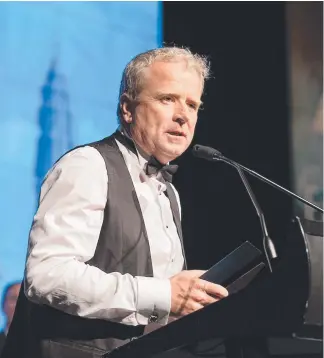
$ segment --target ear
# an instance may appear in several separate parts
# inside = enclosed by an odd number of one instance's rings
[[[120,111],[123,119],[126,123],[130,124],[133,120],[134,105],[132,100],[130,99],[129,95],[124,93],[121,97],[120,100]]]

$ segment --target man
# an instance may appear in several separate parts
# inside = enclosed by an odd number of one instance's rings
[[[182,48],[162,48],[140,54],[127,65],[122,79],[118,109],[120,129],[109,138],[72,150],[59,160],[46,177],[41,190],[40,203],[31,228],[23,293],[21,291],[14,322],[3,357],[98,357],[137,336],[143,334],[144,327],[152,322],[166,325],[170,316],[179,317],[195,311],[227,295],[226,288],[198,279],[204,271],[186,271],[183,251],[178,196],[170,181],[174,167],[164,166],[182,154],[192,141],[205,80],[208,75],[208,67],[205,59]],[[14,337],[24,344],[14,345]]]
[[[7,334],[12,321],[15,310],[16,303],[18,298],[19,291],[21,286],[21,282],[16,281],[10,283],[6,285],[3,291],[2,300],[2,310],[5,316],[6,321],[4,330],[0,333],[0,354],[4,345]]]

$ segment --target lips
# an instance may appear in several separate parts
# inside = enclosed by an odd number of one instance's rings
[[[180,137],[186,137],[185,133],[181,131],[177,131],[177,130],[175,131],[171,131],[167,132],[168,134]]]

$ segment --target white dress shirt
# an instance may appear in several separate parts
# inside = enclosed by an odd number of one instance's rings
[[[95,148],[87,146],[73,150],[60,159],[49,172],[41,188],[40,203],[30,233],[25,276],[25,293],[30,300],[36,303],[49,305],[70,314],[88,318],[95,318],[109,320],[131,325],[147,325],[153,311],[157,313],[159,324],[167,324],[171,303],[171,286],[168,278],[180,272],[184,262],[179,238],[173,218],[169,200],[164,193],[166,187],[160,177],[155,175],[148,177],[143,170],[147,161],[138,151],[138,156],[117,141],[132,179],[140,204],[149,240],[154,277],[136,277],[115,272],[107,274],[96,267],[86,264],[94,255],[103,221],[104,209],[106,204],[109,180],[103,158]],[[178,195],[175,190],[178,203],[180,208]]]

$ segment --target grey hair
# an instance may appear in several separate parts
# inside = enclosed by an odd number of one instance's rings
[[[117,114],[120,123],[122,124],[121,105],[121,99],[122,95],[127,94],[131,100],[136,100],[139,93],[140,93],[143,76],[142,71],[156,61],[172,62],[177,61],[185,61],[192,68],[196,70],[201,77],[203,85],[210,76],[210,64],[206,56],[204,56],[192,53],[188,48],[172,47],[162,47],[145,52],[138,55],[131,60],[124,69],[120,86],[118,103]]]

